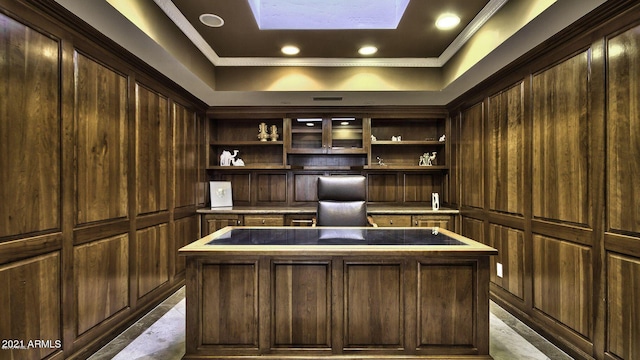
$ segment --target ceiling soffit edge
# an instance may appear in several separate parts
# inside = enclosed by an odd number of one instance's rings
[[[490,0],[489,2],[438,58],[369,58],[365,59],[341,58],[256,58],[220,57],[209,45],[174,4],[171,0],[153,0],[176,25],[194,44],[214,66],[245,66],[249,67],[270,66],[306,66],[329,67],[442,67],[508,0]]]

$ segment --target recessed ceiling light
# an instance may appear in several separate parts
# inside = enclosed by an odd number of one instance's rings
[[[283,53],[287,55],[294,55],[298,54],[300,50],[298,47],[290,45],[288,45],[281,48],[282,53]]]
[[[220,27],[224,25],[224,21],[220,16],[213,14],[204,14],[200,15],[199,19],[204,25],[215,28]]]
[[[358,50],[359,54],[364,55],[371,55],[376,53],[378,49],[374,46],[363,46]]]
[[[447,13],[439,16],[435,23],[437,28],[441,30],[447,30],[451,29],[455,27],[460,23],[460,19],[457,15],[449,13]]]

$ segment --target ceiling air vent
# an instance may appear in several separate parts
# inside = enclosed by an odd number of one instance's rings
[[[341,97],[313,97],[313,101],[341,101],[344,99]]]

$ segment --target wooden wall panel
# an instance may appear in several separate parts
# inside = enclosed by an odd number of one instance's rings
[[[460,140],[460,131],[459,127],[461,116],[461,112],[456,112],[451,115],[451,125],[448,137],[446,139],[449,145],[450,151],[449,162],[450,160],[449,177],[448,200],[452,207],[459,207],[461,203],[460,192],[461,185],[460,174],[460,163],[466,163],[466,161],[462,161],[460,147],[459,148]]]
[[[490,259],[490,280],[519,298],[524,299],[524,263],[525,259],[524,248],[524,231],[490,223],[489,228],[490,233],[489,240],[489,245],[497,249],[499,253]],[[496,269],[497,263],[502,264],[503,273],[503,277],[498,277]]]
[[[590,202],[588,164],[591,151],[589,144],[588,85],[589,65],[588,52],[583,52],[534,76],[532,81],[533,141],[533,215],[536,217],[586,225],[590,224]]]
[[[74,283],[76,326],[76,334],[80,335],[114,315],[129,305],[129,236],[124,234],[106,239],[81,245],[74,248]]]
[[[309,175],[303,174],[293,174],[294,190],[294,200],[297,202],[318,202],[317,193],[317,178],[320,174],[313,174]]]
[[[252,177],[250,173],[232,174],[226,173],[218,174],[215,180],[224,181],[231,181],[233,202],[235,206],[236,205],[244,203],[246,204],[250,203],[252,194],[251,191],[251,185]],[[207,189],[207,194],[209,194],[209,189]],[[211,199],[207,199],[208,204]]]
[[[388,346],[397,347],[403,345],[404,332],[403,295],[401,265],[387,264],[382,265],[374,264],[345,264],[345,322],[344,347],[357,347],[368,346],[383,347]]]
[[[404,197],[403,201],[408,203],[415,202],[431,202],[431,194],[435,192],[440,194],[441,199],[444,198],[443,189],[442,185],[443,185],[442,177],[438,175],[418,174],[404,174]]]
[[[483,128],[484,118],[484,107],[482,102],[462,112],[461,127],[460,150],[464,157],[464,160],[460,165],[461,197],[461,205],[479,208],[484,208],[484,183],[483,179],[484,167],[483,151],[484,141]]]
[[[486,240],[484,234],[484,222],[470,217],[462,216],[462,235],[469,238],[487,245],[490,243]]]
[[[608,70],[607,125],[608,141],[607,158],[609,190],[608,195],[608,209],[609,225],[611,229],[640,233],[640,180],[640,136],[640,25],[608,40]]]
[[[402,184],[398,184],[397,176],[394,174],[369,174],[367,179],[368,183],[368,192],[367,194],[369,202],[394,202],[398,201],[397,196],[397,191],[394,191]],[[390,189],[394,189],[391,192]]]
[[[125,77],[79,53],[75,53],[75,132],[77,173],[75,187],[77,195],[76,225],[108,219],[126,217],[128,213],[128,158],[127,81]]]
[[[419,346],[424,346],[440,344],[461,345],[471,346],[475,343],[473,326],[470,325],[475,317],[473,289],[474,285],[474,268],[470,265],[453,266],[449,265],[431,265],[423,264],[419,267],[418,280],[419,287],[418,302],[418,332]]]
[[[136,84],[136,171],[137,213],[142,214],[168,210],[170,191],[169,187],[170,145],[170,121],[168,111],[168,99],[164,96],[146,88],[140,84]]]
[[[3,289],[0,293],[0,339],[8,340],[15,339],[24,341],[26,347],[27,341],[39,339],[55,341],[62,340],[62,332],[60,326],[61,317],[60,264],[60,254],[56,252],[50,254],[0,266],[0,283]],[[56,349],[43,348],[37,349],[16,350],[0,349],[0,356],[4,359],[41,359],[53,353]]]
[[[489,196],[489,206],[491,210],[521,215],[525,212],[523,199],[524,187],[524,124],[523,81],[516,85],[489,98],[488,103],[488,127],[489,135],[488,142],[487,165]]]
[[[587,338],[590,339],[593,320],[592,301],[593,282],[591,256],[591,249],[587,247],[568,242],[539,235],[533,235],[533,267],[534,307],[548,315]]]
[[[169,280],[168,273],[168,260],[169,256],[168,233],[168,224],[160,224],[160,225],[147,228],[138,231],[136,235],[137,253],[138,292],[138,298],[141,298]]]
[[[202,345],[219,345],[258,346],[258,315],[257,311],[258,291],[257,264],[253,263],[241,264],[202,265],[202,294],[207,294],[207,298],[202,300],[202,319],[198,319],[202,327]],[[233,311],[229,311],[232,303]],[[215,324],[208,327],[207,324]]]
[[[176,208],[193,205],[196,205],[197,167],[197,148],[196,121],[195,113],[181,105],[176,103],[172,103],[173,131],[174,181],[173,187],[175,200],[174,201]]]
[[[607,285],[608,293],[607,297],[609,304],[607,317],[608,321],[607,326],[608,338],[607,351],[622,359],[633,359],[640,358],[640,311],[637,310],[640,303],[640,259],[609,253],[608,257],[608,274]]]
[[[2,202],[0,209],[0,237],[50,230],[60,228],[61,185],[60,100],[60,66],[59,61],[60,43],[0,13],[0,94],[0,170],[0,198]]]
[[[199,216],[190,216],[174,221],[174,232],[173,236],[174,242],[174,250],[171,255],[175,258],[175,266],[174,275],[180,273],[185,270],[185,258],[182,256],[178,256],[178,249],[198,239],[198,234]]]
[[[258,202],[268,202],[274,204],[287,202],[287,176],[284,174],[257,174],[257,186],[258,184],[257,192]]]
[[[274,264],[274,274],[273,283],[271,287],[274,291],[272,307],[273,319],[273,345],[290,347],[331,347],[330,327],[331,323],[331,276],[329,264],[308,263],[286,264]],[[311,303],[308,299],[315,299]]]

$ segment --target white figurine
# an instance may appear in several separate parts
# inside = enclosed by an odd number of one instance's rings
[[[432,210],[437,211],[435,210],[439,210],[440,206],[439,194],[437,193],[432,193]]]
[[[439,139],[440,142],[445,142],[445,135],[443,134]]]
[[[372,134],[371,137],[371,141],[377,141],[377,140],[376,136]]]
[[[232,156],[231,157],[231,164],[234,166],[243,166],[245,165],[243,160],[238,158],[237,160],[236,157],[238,154],[239,150],[234,150],[234,152]]]
[[[230,166],[232,158],[233,158],[231,154],[228,150],[224,150],[220,156],[220,166]]]
[[[419,166],[427,166],[428,159],[429,155],[426,153],[423,154],[423,155],[419,157]]]
[[[437,152],[432,152],[432,154],[428,156],[427,161],[427,166],[431,166],[436,164],[435,163]]]
[[[392,139],[390,140],[395,141],[401,141],[402,139],[401,140],[401,135],[397,135],[399,136],[392,136]]]

